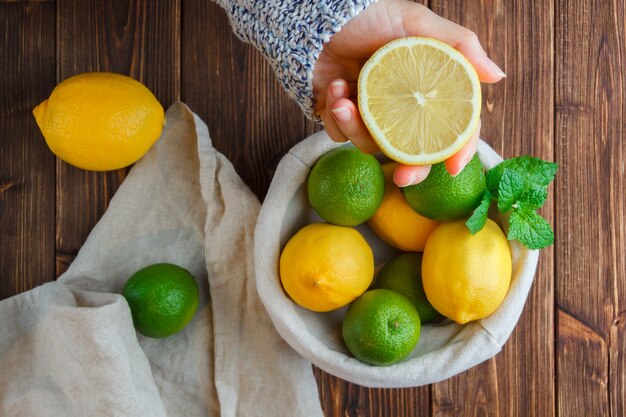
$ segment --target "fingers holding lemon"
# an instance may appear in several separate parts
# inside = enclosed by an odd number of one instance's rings
[[[434,39],[419,37],[408,37],[392,41],[375,52],[362,68],[358,82],[358,103],[361,116],[374,141],[389,158],[406,165],[427,165],[443,161],[459,151],[471,138],[478,127],[481,109],[481,92],[479,78],[474,68],[462,54],[451,46]]]

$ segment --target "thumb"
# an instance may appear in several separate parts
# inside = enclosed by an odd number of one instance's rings
[[[482,47],[476,34],[468,29],[441,17],[422,5],[414,3],[402,2],[400,11],[405,32],[407,36],[423,36],[438,39],[452,46],[464,55],[477,71],[479,78],[482,82],[493,83],[498,81],[507,76],[487,55]]]

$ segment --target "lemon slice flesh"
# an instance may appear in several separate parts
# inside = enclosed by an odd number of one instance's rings
[[[471,137],[478,125],[481,107],[481,92],[479,78],[474,68],[460,52],[441,41],[419,37],[409,37],[392,41],[374,53],[361,70],[358,82],[358,105],[363,120],[374,140],[388,157],[403,164],[416,165],[432,164],[443,161],[458,151]]]

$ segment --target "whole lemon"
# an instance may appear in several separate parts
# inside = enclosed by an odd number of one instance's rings
[[[428,300],[439,313],[458,323],[462,324],[489,316],[499,307],[506,295],[511,281],[512,263],[510,248],[506,237],[498,225],[489,218],[483,229],[472,236],[464,221],[441,223],[432,233],[427,241],[422,260],[422,283]]]
[[[132,164],[142,157],[156,141],[161,133],[164,122],[164,110],[153,94],[141,83],[123,74],[104,73],[85,73],[68,78],[56,86],[49,98],[34,108],[33,113],[37,123],[51,151],[61,159],[79,168],[96,171],[104,171],[118,169]]]
[[[385,191],[382,203],[374,215],[369,219],[368,224],[373,231],[383,240],[390,245],[403,251],[416,252],[423,251],[427,238],[437,225],[437,221],[429,219],[415,212],[408,204],[400,188],[393,183],[393,174],[398,163],[388,163],[382,166],[385,177]]]
[[[322,223],[315,223],[305,226],[290,239],[281,253],[280,262],[280,278],[285,291],[299,305],[310,310],[320,312],[330,311],[346,305],[365,292],[372,282],[374,274],[374,259],[372,250],[362,235],[356,229]]]

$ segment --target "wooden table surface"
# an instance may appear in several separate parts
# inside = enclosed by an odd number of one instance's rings
[[[432,10],[475,31],[492,58],[503,67],[509,77],[496,85],[483,87],[483,137],[506,158],[527,154],[558,162],[560,168],[542,213],[555,226],[556,244],[541,252],[539,268],[524,311],[509,341],[495,358],[444,382],[412,389],[368,389],[339,380],[315,369],[326,416],[603,416],[622,417],[626,415],[626,190],[624,172],[626,125],[626,29],[624,0],[429,0]],[[208,123],[215,147],[229,158],[250,188],[263,200],[278,160],[291,146],[319,128],[307,120],[279,86],[269,66],[255,49],[238,41],[231,32],[225,13],[209,0],[31,0],[0,0],[0,300],[55,279],[67,268],[128,171],[102,173],[83,172],[57,160],[47,148],[31,114],[31,109],[49,95],[55,84],[70,76],[85,71],[112,71],[127,74],[145,83],[165,106],[181,99]]]

